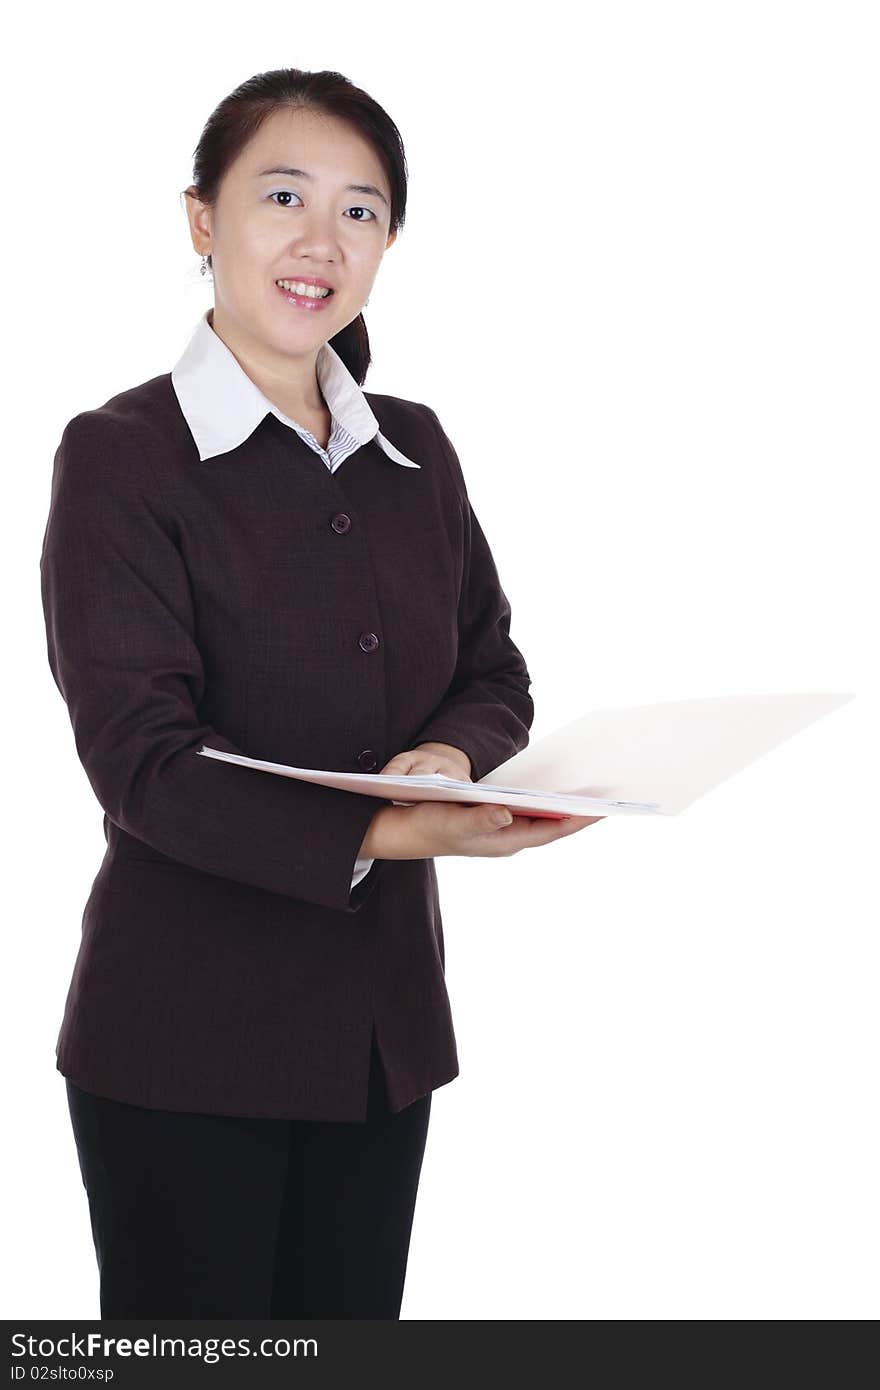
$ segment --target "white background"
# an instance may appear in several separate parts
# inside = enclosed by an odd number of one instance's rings
[[[208,299],[179,198],[202,125],[219,100],[252,73],[279,66],[338,69],[380,101],[402,129],[411,175],[407,224],[383,263],[366,312],[374,358],[365,388],[431,403],[455,445],[513,610],[512,635],[528,660],[536,709],[533,740],[591,708],[733,693],[853,690],[855,698],[670,821],[615,819],[507,860],[437,860],[461,1076],[435,1093],[402,1310],[405,1319],[864,1319],[878,1316],[877,508],[878,136],[876,7],[850,3],[548,3],[541,6],[371,5],[49,9],[24,22],[6,87],[4,310],[13,389],[6,406],[6,789],[4,977],[6,1318],[97,1317],[97,1270],[55,1043],[89,889],[103,854],[102,813],[78,762],[66,710],[47,665],[38,568],[54,452],[67,419],[173,366]]]

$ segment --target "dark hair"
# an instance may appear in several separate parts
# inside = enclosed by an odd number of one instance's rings
[[[282,68],[253,75],[222,100],[208,118],[193,155],[193,185],[199,200],[209,206],[216,204],[224,174],[266,119],[281,109],[309,109],[348,121],[372,146],[388,178],[391,192],[390,231],[398,231],[405,219],[408,174],[403,142],[398,128],[382,107],[371,97],[339,72],[325,70],[313,72],[292,68]],[[362,313],[329,341],[359,385],[363,385],[371,359],[369,340]]]

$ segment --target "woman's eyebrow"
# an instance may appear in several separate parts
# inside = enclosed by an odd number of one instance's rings
[[[301,169],[287,166],[278,166],[262,171],[255,176],[259,178],[276,175],[284,175],[309,179],[314,179],[313,175]],[[378,197],[388,206],[388,200],[380,189],[370,184],[352,184],[345,185],[346,191],[353,191]]]

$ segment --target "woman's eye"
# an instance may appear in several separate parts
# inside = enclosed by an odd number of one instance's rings
[[[290,190],[276,190],[268,195],[270,199],[283,198],[293,198],[298,196]],[[376,220],[377,214],[371,209],[361,206],[356,206],[349,210],[350,211],[361,213],[368,213],[371,219]],[[298,205],[290,203],[276,203],[276,206],[288,207]],[[351,220],[359,221],[366,220],[360,216]]]

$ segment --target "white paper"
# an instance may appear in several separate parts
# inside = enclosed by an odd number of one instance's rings
[[[503,804],[524,813],[544,811],[575,815],[673,815],[820,717],[854,698],[852,693],[793,693],[716,697],[592,711],[533,743],[474,784],[440,774],[398,775],[342,772],[297,767],[202,747],[200,754],[254,769],[391,800],[402,806],[422,800]],[[389,792],[418,793],[416,797],[394,800]]]
[[[560,794],[656,801],[664,814],[676,814],[715,787],[821,717],[853,698],[851,693],[768,694],[714,697],[592,711],[532,744],[492,771],[483,781],[526,786]]]

